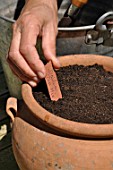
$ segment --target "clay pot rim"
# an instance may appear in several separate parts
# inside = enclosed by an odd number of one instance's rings
[[[104,138],[113,137],[113,124],[93,124],[78,122],[76,122],[59,117],[53,114],[45,109],[40,105],[38,103],[35,99],[32,94],[32,89],[30,85],[25,83],[25,84],[22,85],[22,96],[25,103],[29,109],[30,109],[34,116],[43,121],[44,123],[53,128],[64,133],[73,135],[74,136],[78,136],[94,138]],[[88,55],[84,54],[82,55],[71,55],[63,57],[59,57],[60,62],[61,60],[61,65],[64,60],[72,59],[76,57],[79,59],[83,57],[83,59],[87,60],[88,57],[88,59],[93,57],[93,59],[98,60],[99,60],[98,65],[101,60],[103,60],[104,63],[107,57],[107,59],[108,64],[113,62],[113,58],[106,56],[94,55],[86,54]],[[65,63],[65,65],[69,65],[69,63]],[[106,67],[105,69],[109,70],[107,66]],[[112,70],[113,72],[113,68],[109,68]],[[86,60],[86,65],[87,65],[87,61]],[[109,63],[108,61],[109,59]],[[75,64],[74,62],[73,64]]]

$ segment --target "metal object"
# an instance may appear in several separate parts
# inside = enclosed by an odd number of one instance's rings
[[[67,12],[71,4],[70,0],[63,0],[60,7],[58,11],[58,26],[63,27],[61,26],[66,27],[67,27],[71,24],[72,20],[70,16],[67,15]]]
[[[62,3],[58,13],[59,14],[59,12],[62,14],[63,15],[59,15],[59,26],[61,27],[62,26],[66,27],[70,26],[73,22],[74,20],[75,22],[76,17],[77,17],[81,7],[87,3],[89,1],[87,0],[71,0],[71,3],[69,2],[70,0],[67,1],[67,0],[66,1],[64,0]],[[62,12],[60,12],[60,11],[64,11]]]
[[[16,21],[12,19],[4,16],[0,15],[0,19],[4,19],[3,20],[8,22],[13,23]]]
[[[64,16],[66,12],[70,5],[70,0],[63,0],[58,11],[58,22],[62,21],[61,20]]]
[[[85,40],[87,44],[94,44],[99,45],[101,44],[107,46],[113,46],[113,22],[111,22],[113,19],[113,11],[109,11],[111,12],[108,12],[101,16],[97,21],[95,26],[93,30],[89,30],[87,33],[86,38],[86,40]]]
[[[71,27],[58,27],[58,30],[61,31],[68,32],[69,31],[74,32],[75,31],[79,31],[90,30],[94,29],[95,25],[87,25],[89,26],[85,26]]]
[[[68,16],[72,17],[77,14],[79,10],[83,5],[87,4],[88,0],[71,0],[71,4],[68,10]]]
[[[78,7],[72,4],[71,4],[68,10],[68,14],[67,12],[68,16],[73,17],[74,13],[78,12]]]

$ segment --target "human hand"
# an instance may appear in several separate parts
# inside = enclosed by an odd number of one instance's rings
[[[11,43],[7,60],[13,72],[23,81],[28,82],[31,86],[35,87],[40,80],[40,79],[44,78],[46,74],[46,71],[44,66],[35,47],[36,45],[37,39],[38,37],[42,37],[42,46],[43,52],[45,57],[47,61],[51,60],[55,68],[59,68],[60,64],[58,60],[55,56],[56,51],[55,46],[56,46],[57,26],[57,1],[55,0],[27,0],[25,5],[20,15],[20,16],[13,26],[13,35]]]

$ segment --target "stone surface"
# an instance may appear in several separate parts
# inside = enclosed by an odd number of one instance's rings
[[[0,15],[5,16],[11,17],[12,19],[14,12],[17,2],[17,0],[0,0]]]

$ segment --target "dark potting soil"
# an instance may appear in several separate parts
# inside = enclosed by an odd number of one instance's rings
[[[71,66],[60,68],[60,70],[56,71],[63,98],[58,100],[57,102],[53,101],[50,100],[45,82],[44,80],[39,83],[38,88],[33,89],[33,94],[38,103],[42,106],[47,110],[56,115],[64,118],[70,120],[80,122],[96,124],[109,124],[113,123],[113,73],[105,71],[102,66],[98,65],[88,66],[83,66],[73,65],[75,66]]]

